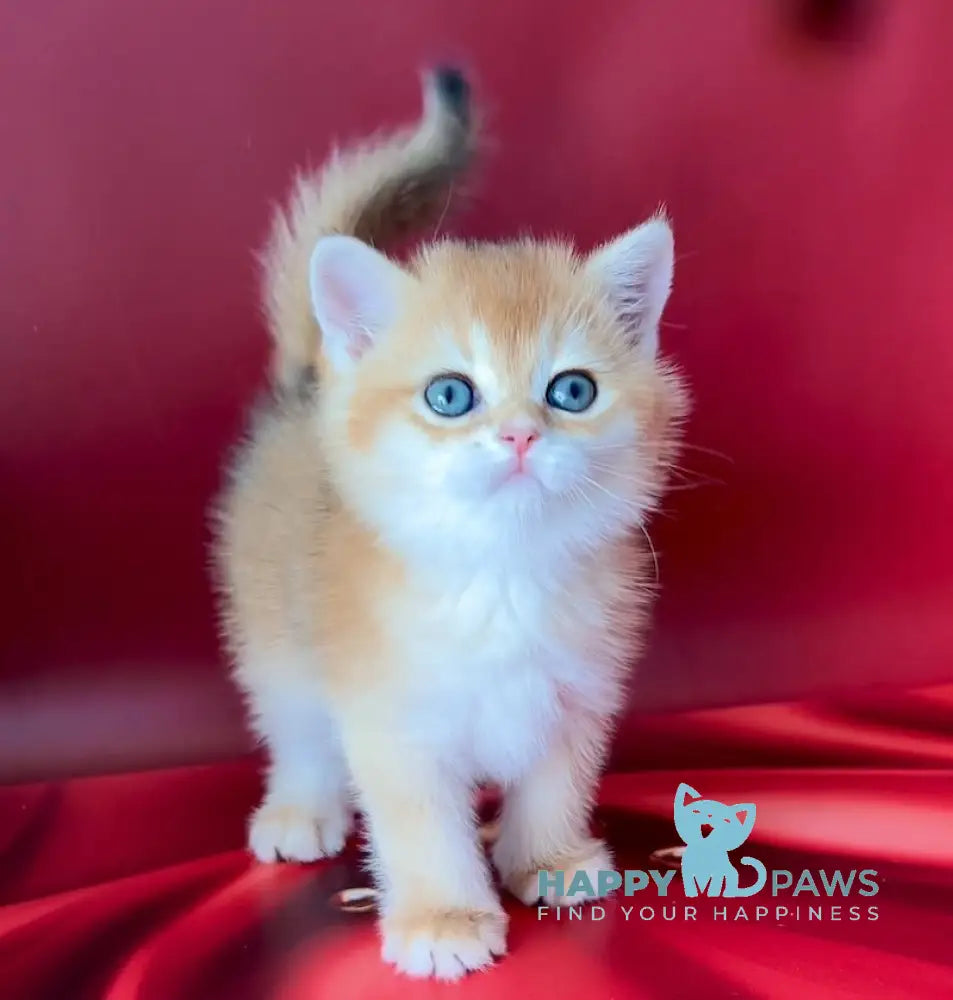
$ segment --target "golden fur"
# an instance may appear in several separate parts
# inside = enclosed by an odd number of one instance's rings
[[[589,838],[588,819],[627,668],[639,652],[655,580],[642,520],[660,498],[686,404],[678,376],[645,346],[655,337],[670,274],[618,297],[616,272],[649,246],[664,263],[671,234],[660,219],[592,256],[581,256],[565,243],[430,244],[402,269],[366,249],[380,280],[362,285],[364,270],[349,268],[350,244],[325,243],[333,264],[370,304],[348,314],[352,286],[321,270],[311,252],[327,234],[354,234],[373,244],[440,215],[475,146],[464,84],[456,74],[438,74],[428,83],[426,115],[418,128],[338,156],[322,173],[298,181],[288,209],[279,213],[264,257],[266,310],[276,345],[274,398],[256,414],[220,504],[217,560],[227,641],[255,726],[272,755],[268,791],[250,826],[251,847],[261,858],[311,860],[339,849],[350,826],[349,787],[368,817],[375,869],[382,888],[383,956],[409,974],[452,978],[504,952],[505,917],[490,883],[472,812],[470,790],[476,780],[498,780],[508,789],[494,861],[506,885],[526,902],[535,899],[537,869],[593,870],[612,866],[606,846]],[[535,427],[550,484],[502,484],[469,463],[490,448],[493,462],[509,461],[495,437],[500,426]],[[460,421],[438,418],[422,404],[422,390],[434,375],[465,370],[485,392],[485,404]],[[554,371],[586,370],[598,381],[598,405],[582,415],[548,407],[541,392]],[[343,310],[344,350],[332,352],[313,316],[322,308]],[[394,289],[385,330],[373,327],[374,307],[383,284]],[[566,462],[583,471],[563,484]]]

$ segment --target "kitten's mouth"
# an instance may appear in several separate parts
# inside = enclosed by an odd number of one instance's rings
[[[523,465],[515,465],[506,472],[505,472],[499,481],[497,488],[509,487],[524,488],[526,484],[532,484],[538,486],[539,482],[534,473]]]
[[[707,838],[713,831],[714,828],[712,824],[708,823],[704,823],[700,825],[700,831],[703,838]]]

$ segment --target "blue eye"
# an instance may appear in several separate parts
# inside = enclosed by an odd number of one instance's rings
[[[443,375],[435,378],[429,383],[424,393],[425,400],[430,408],[439,415],[450,418],[460,417],[472,410],[476,399],[473,385],[462,375]]]
[[[546,401],[551,407],[570,412],[581,412],[589,408],[596,399],[597,391],[596,383],[591,376],[582,371],[567,371],[553,378],[546,391]]]

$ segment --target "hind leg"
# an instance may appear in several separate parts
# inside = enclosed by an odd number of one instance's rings
[[[255,729],[266,744],[270,760],[265,794],[261,804],[250,818],[248,836],[249,849],[261,862],[292,861],[307,862],[340,853],[352,827],[353,815],[349,798],[349,777],[335,723],[314,688],[297,683],[276,683],[272,682],[266,689],[250,690],[250,698]]]

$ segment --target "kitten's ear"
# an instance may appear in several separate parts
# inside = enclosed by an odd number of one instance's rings
[[[727,809],[732,813],[741,821],[739,813],[744,813],[745,815],[742,825],[747,834],[752,829],[755,821],[756,811],[756,807],[754,803],[733,804]]]
[[[678,786],[675,797],[675,801],[676,807],[684,806],[688,798],[696,799],[701,798],[700,793],[686,783],[682,782]]]
[[[322,348],[334,367],[346,368],[354,364],[374,342],[396,319],[403,286],[414,279],[383,255],[359,240],[350,236],[334,235],[319,239],[311,256],[309,272],[311,304],[314,315],[322,331]]]
[[[658,325],[671,289],[674,267],[674,239],[672,229],[664,215],[660,214],[592,252],[585,267],[603,287],[620,321],[626,329],[635,348],[651,360],[657,355],[659,341]]]

